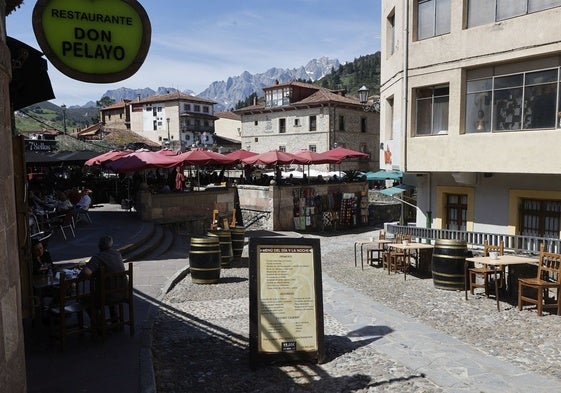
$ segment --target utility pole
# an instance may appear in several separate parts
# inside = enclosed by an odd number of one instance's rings
[[[63,130],[65,136],[67,134],[66,119],[66,108],[67,108],[65,104],[62,104],[61,107],[63,114]]]

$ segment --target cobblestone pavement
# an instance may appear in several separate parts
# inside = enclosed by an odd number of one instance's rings
[[[271,366],[250,371],[248,334],[249,330],[248,271],[246,258],[229,269],[222,269],[220,283],[212,285],[194,285],[188,276],[177,284],[163,299],[165,306],[159,309],[155,318],[152,344],[154,368],[158,392],[202,391],[207,392],[471,392],[476,391],[525,392],[528,387],[521,382],[531,374],[546,380],[547,391],[561,391],[561,337],[559,333],[560,316],[545,314],[540,318],[531,307],[519,312],[514,303],[501,302],[501,312],[497,312],[494,299],[488,299],[483,294],[472,296],[466,302],[463,292],[434,289],[432,279],[408,275],[406,281],[401,273],[389,275],[383,269],[367,266],[362,270],[353,263],[353,243],[358,238],[366,238],[372,234],[348,233],[335,236],[310,236],[320,238],[325,288],[332,281],[356,291],[377,307],[386,307],[405,319],[410,318],[417,323],[457,340],[488,360],[490,365],[497,360],[505,369],[512,368],[521,379],[520,383],[513,377],[509,381],[489,382],[488,389],[470,386],[471,375],[465,376],[462,386],[445,385],[442,378],[432,378],[431,368],[440,367],[435,358],[433,365],[426,363],[415,365],[414,348],[395,348],[395,355],[385,342],[384,337],[393,335],[389,328],[377,325],[367,334],[359,334],[349,327],[353,324],[340,313],[329,313],[330,307],[325,308],[325,338],[326,362],[320,365],[310,364]],[[338,295],[336,291],[327,297],[324,293],[324,304],[328,306]],[[438,345],[449,345],[437,338],[433,354],[439,354]],[[353,310],[353,299],[349,300],[348,309]],[[408,354],[404,358],[398,354],[404,351]],[[430,329],[429,335],[436,336]]]

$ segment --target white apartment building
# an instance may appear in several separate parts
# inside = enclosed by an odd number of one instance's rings
[[[214,114],[214,106],[215,102],[183,93],[175,93],[158,95],[132,101],[126,104],[130,106],[130,129],[135,132],[155,142],[170,146],[175,149],[185,149],[195,147],[211,147],[214,143],[214,122],[217,118]]]
[[[306,149],[317,152],[323,152],[338,146],[369,153],[371,158],[364,160],[342,162],[340,170],[353,169],[364,171],[379,169],[378,153],[379,143],[379,112],[364,112],[364,106],[355,98],[345,96],[344,92],[331,90],[310,84],[299,82],[280,83],[264,88],[265,101],[237,110],[241,117],[242,130],[241,139],[243,149],[261,153],[273,150],[291,152],[301,149]],[[319,171],[324,168],[318,166]]]
[[[559,238],[561,214],[561,160],[559,156],[561,133],[560,73],[561,69],[561,0],[382,0],[381,143],[384,147],[381,157],[382,168],[402,170],[416,180],[418,204],[417,225],[424,227],[428,221],[433,228],[455,229],[515,235],[541,236]]]

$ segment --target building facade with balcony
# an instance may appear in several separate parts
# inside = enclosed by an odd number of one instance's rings
[[[341,170],[354,169],[366,171],[379,169],[378,153],[379,143],[379,112],[366,112],[358,99],[345,96],[343,91],[334,91],[310,84],[299,82],[286,82],[264,88],[265,101],[235,111],[241,115],[241,134],[242,148],[248,150],[260,153],[275,149],[290,152],[303,149],[319,152],[323,152],[335,147],[344,147],[370,154],[370,159],[358,161],[344,161],[341,165]]]
[[[418,205],[417,226],[429,224],[436,228],[559,238],[561,214],[561,163],[557,148],[561,139],[561,105],[560,101],[561,49],[560,33],[561,1],[524,0],[518,1],[486,0],[421,0],[417,1],[383,0],[382,5],[381,140],[381,166],[386,169],[399,169],[416,179]]]
[[[183,150],[194,147],[211,147],[214,143],[214,122],[217,118],[214,114],[214,106],[215,102],[183,93],[172,93],[163,95],[158,95],[130,101],[131,129],[141,135],[155,142],[177,149],[181,148]]]

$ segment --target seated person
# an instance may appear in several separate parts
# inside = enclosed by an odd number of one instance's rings
[[[117,272],[126,271],[121,254],[113,248],[113,241],[112,237],[105,235],[100,238],[98,244],[99,252],[92,257],[80,273],[80,276],[99,280],[100,276],[100,269],[102,265],[106,272]],[[94,293],[93,307],[89,307],[88,312],[93,324],[99,327],[103,320],[104,316],[104,311],[99,308],[101,300],[101,292]],[[117,306],[113,305],[110,308],[110,316],[112,321],[115,321],[117,317]],[[127,282],[113,282],[104,284],[109,287],[122,287],[127,285]],[[114,298],[108,298],[108,302],[121,300]],[[95,285],[97,292],[101,286]]]
[[[83,191],[85,192],[84,193],[78,202],[75,206],[79,211],[85,211],[89,210],[90,207],[92,202],[91,196],[92,190],[88,189],[87,189]]]
[[[43,242],[34,239],[31,246],[32,264],[33,274],[47,274],[48,270],[54,267],[50,254],[44,247]]]
[[[68,212],[72,210],[72,204],[64,192],[60,191],[56,193],[57,200],[56,203],[56,211],[60,213],[63,213]]]

